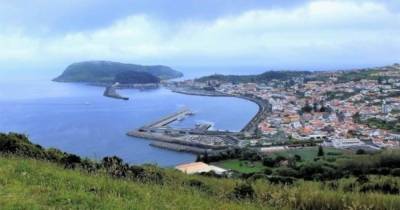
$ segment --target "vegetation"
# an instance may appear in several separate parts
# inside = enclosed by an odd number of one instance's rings
[[[25,136],[17,134],[0,134],[0,203],[1,209],[397,209],[400,204],[399,194],[400,190],[400,154],[397,150],[376,154],[357,155],[349,159],[345,159],[340,163],[330,163],[322,158],[299,166],[295,163],[282,166],[272,172],[268,167],[261,173],[252,174],[241,178],[215,178],[206,176],[194,175],[189,176],[172,169],[161,169],[152,165],[134,166],[126,164],[117,157],[107,157],[99,162],[83,159],[77,156],[52,149],[44,149],[37,145],[31,144]],[[349,175],[342,178],[322,179],[325,175],[335,175],[333,168]],[[278,156],[272,159],[283,161],[286,157]],[[303,176],[303,179],[296,179],[297,176]],[[325,180],[320,183],[312,180]],[[297,157],[296,161],[304,161]],[[330,152],[325,151],[325,157]]]
[[[156,77],[161,80],[177,78],[183,76],[180,72],[174,70],[169,67],[165,66],[146,66],[105,61],[94,61],[88,62],[75,63],[67,67],[67,69],[58,77],[54,79],[54,81],[61,82],[75,82],[98,83],[111,83],[115,82],[115,80],[124,82],[129,81],[137,82],[140,79],[135,79],[136,76],[138,76],[142,79],[153,81],[155,76]],[[127,77],[125,81],[121,79]],[[119,74],[118,78],[115,77]],[[130,72],[137,72],[133,73]],[[149,76],[152,75],[153,77]]]
[[[381,119],[375,118],[370,118],[365,121],[366,122],[361,122],[367,124],[368,126],[372,128],[376,128],[393,131],[396,132],[400,132],[400,122],[397,120],[393,121],[389,121]]]
[[[256,75],[221,75],[217,74],[200,78],[196,81],[205,82],[213,80],[216,80],[224,82],[239,83],[248,83],[252,82],[262,83],[266,83],[272,80],[276,80],[287,81],[292,79],[293,78],[300,77],[311,74],[311,72],[305,71],[269,71],[262,74]]]
[[[116,74],[115,78],[115,82],[118,82],[122,84],[138,84],[155,83],[159,83],[160,81],[160,79],[158,77],[154,76],[151,74],[144,72],[126,71],[127,72],[123,72]]]

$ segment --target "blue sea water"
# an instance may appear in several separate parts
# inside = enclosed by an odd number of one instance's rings
[[[154,90],[142,91],[129,89],[120,91],[121,95],[131,97],[129,101],[119,100],[103,97],[103,88],[78,84],[56,83],[47,78],[34,79],[30,78],[22,79],[10,79],[0,78],[0,132],[19,132],[27,134],[33,142],[46,147],[54,147],[72,153],[92,158],[100,159],[105,156],[116,155],[133,164],[152,163],[162,166],[171,166],[181,163],[194,161],[195,156],[187,153],[181,153],[149,146],[150,141],[126,136],[127,132],[148,123],[186,107],[194,111],[195,115],[175,125],[181,127],[193,126],[198,122],[212,122],[215,129],[231,130],[238,131],[246,124],[257,111],[257,105],[251,102],[242,99],[226,97],[209,97],[184,95],[175,93],[163,88]]]

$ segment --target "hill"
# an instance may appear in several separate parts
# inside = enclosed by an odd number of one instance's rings
[[[312,72],[304,71],[267,71],[267,72],[257,75],[223,75],[217,74],[209,76],[207,76],[197,79],[197,81],[204,82],[208,81],[215,80],[223,82],[240,83],[247,83],[252,82],[263,83],[268,82],[272,80],[279,80],[284,81],[289,80],[293,78],[300,77],[312,74]]]
[[[141,65],[129,64],[107,61],[87,61],[69,65],[61,75],[54,79],[54,81],[61,82],[73,82],[96,83],[112,83],[116,80],[116,76],[118,75],[125,74],[125,76],[138,76],[146,81],[148,80],[152,81],[155,79],[149,76],[149,74],[161,80],[174,79],[183,76],[183,74],[169,67],[165,66],[158,65],[154,66],[145,66]],[[130,77],[126,80],[138,81],[139,80]],[[125,73],[128,72],[136,72],[136,74],[132,73]]]
[[[213,174],[195,175],[186,175],[172,169],[164,169],[149,165],[136,166],[126,164],[117,157],[106,157],[99,161],[94,161],[52,149],[45,149],[37,145],[30,143],[25,135],[12,134],[0,134],[0,203],[1,209],[397,209],[400,205],[399,190],[400,180],[396,177],[387,176],[349,177],[330,182],[322,182],[298,180],[294,183],[281,183],[274,181],[268,181],[261,176],[247,179],[231,178],[215,178]],[[396,159],[391,159],[392,163],[399,164]]]

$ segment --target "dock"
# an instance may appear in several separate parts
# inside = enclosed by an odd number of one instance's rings
[[[189,115],[190,115],[194,114],[188,109],[184,109],[180,111],[168,116],[162,118],[144,127],[151,128],[157,128],[164,127],[171,123],[175,121],[180,120],[184,118]]]

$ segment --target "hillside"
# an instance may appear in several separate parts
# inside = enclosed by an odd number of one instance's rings
[[[128,80],[138,80],[130,77],[138,76],[141,78],[145,78],[145,80],[154,80],[154,78],[148,76],[151,75],[161,80],[172,79],[177,78],[183,76],[181,73],[169,67],[160,65],[154,66],[147,66],[131,64],[127,64],[115,62],[107,61],[87,61],[69,65],[61,75],[54,79],[54,81],[61,82],[73,82],[96,83],[112,83],[116,80],[116,76],[119,75],[124,74],[129,77]],[[130,73],[126,72],[136,72],[136,74]]]
[[[215,80],[223,82],[239,83],[258,82],[268,82],[272,80],[277,80],[286,81],[296,77],[299,77],[309,75],[313,73],[306,71],[270,71],[257,75],[222,75],[218,74],[207,76],[197,79],[197,81],[204,82],[208,81]]]
[[[390,176],[372,176],[361,178],[349,177],[330,182],[320,182],[299,180],[292,184],[273,181],[268,181],[261,176],[246,179],[230,178],[215,178],[212,174],[204,175],[193,175],[189,176],[172,169],[162,169],[151,165],[135,166],[126,164],[117,157],[106,157],[98,162],[82,158],[53,149],[44,149],[38,145],[31,144],[25,136],[17,134],[0,134],[0,203],[1,209],[397,209],[400,205],[399,190],[400,182],[399,178]]]

